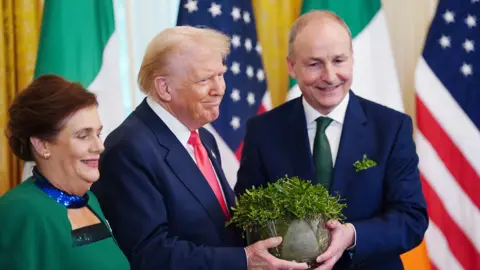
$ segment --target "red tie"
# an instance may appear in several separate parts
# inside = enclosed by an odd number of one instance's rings
[[[229,217],[227,209],[222,193],[221,188],[217,180],[216,175],[212,166],[209,159],[208,154],[200,139],[199,134],[195,131],[191,131],[190,137],[188,141],[188,144],[192,145],[194,149],[194,154],[197,165],[200,170],[206,179],[215,194],[226,217]]]

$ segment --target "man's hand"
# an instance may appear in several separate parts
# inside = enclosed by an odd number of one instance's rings
[[[259,241],[245,248],[246,253],[248,261],[248,269],[251,270],[294,270],[307,269],[308,267],[306,263],[299,263],[282,260],[275,257],[268,252],[268,249],[276,247],[282,242],[282,237],[275,237],[260,241]]]
[[[348,224],[342,225],[339,221],[335,220],[331,220],[327,223],[327,227],[332,231],[332,237],[330,245],[328,249],[322,254],[317,258],[317,262],[322,264],[314,270],[329,270],[333,268],[336,262],[340,259],[342,255],[345,250],[353,245],[355,240],[355,231],[352,224]]]

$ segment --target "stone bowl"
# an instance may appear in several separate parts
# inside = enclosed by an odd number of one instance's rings
[[[250,245],[258,241],[272,237],[281,236],[283,240],[281,244],[275,248],[269,249],[269,252],[276,257],[284,260],[300,262],[305,262],[311,267],[316,265],[316,258],[321,254],[326,251],[329,246],[331,238],[331,232],[326,226],[327,219],[319,215],[319,217],[311,220],[304,219],[300,220],[295,220],[287,222],[280,220],[274,220],[269,222],[265,228],[252,227],[246,234],[247,243]]]

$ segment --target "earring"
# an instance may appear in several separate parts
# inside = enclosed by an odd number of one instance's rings
[[[43,155],[45,159],[48,159],[50,157],[50,153],[46,152],[48,153],[46,153]]]

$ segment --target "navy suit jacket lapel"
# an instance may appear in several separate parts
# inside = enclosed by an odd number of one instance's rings
[[[317,183],[311,150],[308,135],[308,134],[305,114],[301,96],[292,102],[294,102],[292,112],[287,116],[286,127],[287,140],[285,142],[289,150],[291,161],[294,165],[295,175],[289,175],[292,176],[297,176],[305,180],[311,180],[313,184]]]
[[[332,183],[330,191],[333,195],[337,192],[344,195],[347,189],[349,180],[355,177],[355,170],[353,166],[353,162],[361,158],[363,154],[359,145],[363,145],[366,134],[366,128],[367,118],[356,95],[350,90],[350,98],[345,117],[339,148],[337,155],[332,177]],[[306,119],[301,96],[298,99],[294,100],[293,109],[286,122],[287,145],[291,159],[295,169],[295,175],[307,180],[311,180],[313,184],[317,184],[312,154],[310,147]]]
[[[357,160],[361,159],[364,153],[362,153],[363,148],[367,134],[367,118],[358,98],[351,90],[350,93],[350,98],[345,117],[340,142],[339,149],[337,154],[335,166],[333,171],[332,182],[330,192],[334,194],[337,192],[345,197],[348,186],[348,182],[355,177],[355,170],[353,163]]]
[[[219,231],[221,236],[224,237],[226,231],[225,224],[226,218],[219,204],[213,191],[194,161],[183,146],[165,124],[154,112],[144,100],[137,108],[135,112],[153,132],[157,138],[159,144],[169,150],[164,159],[171,170],[204,208]]]

